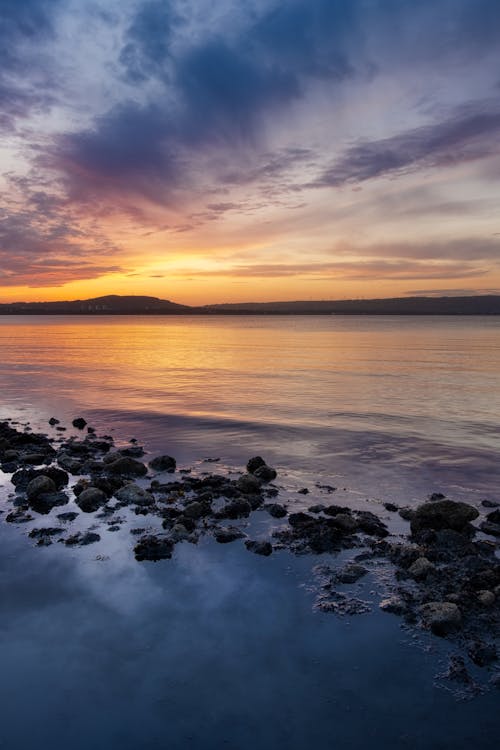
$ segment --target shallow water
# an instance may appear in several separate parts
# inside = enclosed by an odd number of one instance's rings
[[[0,523],[0,707],[0,749],[79,748],[134,750],[184,749],[283,750],[365,748],[491,748],[500,728],[497,691],[462,703],[436,675],[446,669],[450,646],[440,639],[403,630],[399,618],[378,612],[377,602],[384,591],[384,577],[369,576],[353,589],[372,606],[371,614],[343,619],[314,609],[318,585],[312,569],[318,561],[335,563],[334,557],[294,557],[283,550],[266,559],[246,552],[241,542],[221,546],[206,538],[198,545],[178,544],[172,561],[135,563],[128,524],[115,534],[100,528],[101,543],[72,551],[57,545],[35,550],[23,528]],[[208,471],[242,466],[251,454],[262,453],[277,469],[288,500],[303,506],[324,498],[315,483],[332,483],[339,488],[331,499],[380,510],[383,499],[417,503],[435,489],[477,503],[482,497],[498,498],[500,322],[495,319],[336,318],[0,318],[0,417],[12,416],[47,429],[47,419],[54,415],[67,424],[78,414],[120,442],[137,436],[151,452],[168,451],[183,465],[203,469],[203,457],[221,457],[220,464],[206,464]],[[256,513],[255,524],[269,524],[269,515]],[[311,490],[307,498],[295,492],[304,486]]]

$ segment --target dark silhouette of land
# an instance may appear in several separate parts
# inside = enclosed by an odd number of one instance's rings
[[[500,295],[491,295],[452,297],[407,297],[403,298],[318,301],[304,301],[218,304],[197,307],[178,304],[170,301],[148,296],[129,296],[109,295],[86,300],[51,302],[21,302],[0,304],[0,314],[5,315],[184,315],[288,315],[292,314],[309,315],[328,314],[351,315],[500,315]]]

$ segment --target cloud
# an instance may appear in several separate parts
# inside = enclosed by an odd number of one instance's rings
[[[165,0],[153,0],[140,5],[125,34],[125,43],[120,52],[119,60],[125,71],[125,77],[130,83],[140,84],[155,76],[161,77],[165,75],[165,64],[170,55],[170,45],[172,34],[172,27],[179,23],[179,17],[173,8],[173,4]]]
[[[325,171],[313,185],[320,187],[326,186],[339,187],[344,185],[425,168],[445,167],[498,154],[500,149],[500,110],[497,102],[482,102],[461,108],[445,121],[409,130],[400,134],[379,140],[361,142],[351,147]]]

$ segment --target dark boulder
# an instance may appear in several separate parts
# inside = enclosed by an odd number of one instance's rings
[[[252,474],[259,468],[264,466],[267,464],[261,456],[256,456],[251,458],[250,458],[248,462],[246,467],[248,472]]]
[[[479,513],[474,507],[465,503],[448,500],[442,500],[428,503],[419,506],[414,513],[410,521],[412,534],[417,534],[422,531],[430,529],[435,530],[450,529],[461,532],[467,529],[471,521],[478,517]]]
[[[287,512],[284,506],[278,503],[274,503],[265,507],[270,515],[275,518],[282,518],[287,516]]]
[[[150,468],[155,471],[173,473],[176,469],[176,459],[168,455],[164,455],[153,458],[149,463]]]
[[[94,512],[107,503],[107,495],[101,490],[95,487],[89,487],[83,490],[76,498],[76,503],[81,510],[87,513]]]
[[[272,481],[277,478],[277,473],[275,469],[266,465],[264,465],[257,468],[253,473],[258,479],[266,483]]]
[[[147,467],[142,463],[131,457],[120,456],[119,458],[110,463],[106,467],[108,472],[113,475],[130,478],[131,477],[144,476],[147,472]]]
[[[87,423],[85,419],[81,417],[79,417],[72,420],[72,426],[76,428],[82,430],[86,427]]]

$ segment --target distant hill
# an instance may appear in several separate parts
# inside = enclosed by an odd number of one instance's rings
[[[148,296],[130,296],[108,295],[100,297],[84,300],[53,302],[25,302],[0,304],[0,314],[34,315],[47,314],[82,314],[86,315],[121,314],[180,314],[191,312],[191,308],[170,301]]]
[[[86,300],[81,300],[54,302],[21,302],[0,304],[0,315],[173,315],[236,315],[251,314],[266,315],[315,314],[364,315],[500,315],[500,295],[491,295],[456,297],[416,297],[362,300],[306,301],[220,304],[197,307],[183,305],[154,297],[108,295]]]
[[[484,295],[482,296],[447,297],[414,297],[362,300],[312,301],[218,304],[205,307],[205,311],[222,314],[328,314],[407,315],[500,315],[500,295]]]

